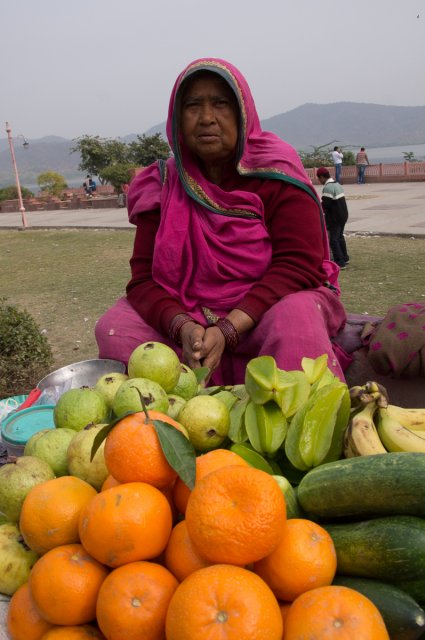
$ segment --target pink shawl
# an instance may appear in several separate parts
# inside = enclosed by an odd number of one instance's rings
[[[254,102],[248,84],[242,75],[233,65],[221,59],[205,58],[191,63],[177,78],[170,100],[167,124],[167,136],[174,154],[165,164],[155,163],[138,174],[131,183],[128,196],[129,221],[135,225],[144,212],[160,209],[161,220],[155,243],[152,272],[154,280],[180,301],[187,311],[205,324],[205,319],[202,309],[206,307],[219,315],[223,315],[236,306],[254,283],[261,279],[271,262],[271,241],[264,223],[264,213],[262,201],[255,193],[239,190],[228,192],[207,180],[185,148],[179,132],[177,106],[182,82],[196,71],[206,70],[217,73],[226,80],[236,95],[241,113],[236,170],[239,174],[258,178],[283,180],[304,190],[317,202],[318,212],[322,219],[324,255],[324,267],[332,284],[336,286],[337,266],[329,261],[328,243],[319,200],[295,150],[273,133],[262,131]]]

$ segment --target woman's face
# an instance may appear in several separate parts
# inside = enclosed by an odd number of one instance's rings
[[[184,90],[181,102],[181,109],[180,126],[185,145],[204,163],[206,167],[221,164],[229,160],[234,156],[238,137],[238,106],[234,93],[224,80],[213,74],[207,74],[193,79]]]

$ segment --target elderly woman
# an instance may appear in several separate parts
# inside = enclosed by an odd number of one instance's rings
[[[253,357],[266,354],[274,356],[279,367],[287,370],[299,369],[304,355],[313,358],[327,352],[330,369],[342,379],[345,354],[332,340],[344,326],[346,319],[337,284],[338,267],[329,260],[328,243],[319,199],[294,149],[272,133],[262,131],[253,99],[245,79],[234,66],[223,60],[208,58],[192,62],[178,77],[171,95],[166,133],[175,156],[164,162],[156,162],[133,178],[128,195],[129,221],[137,226],[131,263],[131,278],[125,294],[97,323],[96,334],[100,357],[126,361],[139,343],[152,340],[167,343],[191,367],[208,366],[214,384],[233,384],[243,382],[246,364]]]

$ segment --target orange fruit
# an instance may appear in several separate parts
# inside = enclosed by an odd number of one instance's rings
[[[224,466],[235,465],[248,466],[247,462],[237,454],[227,449],[215,449],[205,454],[201,455],[196,458],[196,481],[200,481],[204,476],[213,471]],[[173,497],[175,505],[180,513],[185,514],[187,504],[191,491],[183,481],[178,477],[175,483],[173,491]]]
[[[57,546],[79,542],[78,523],[81,510],[98,492],[88,483],[74,476],[63,476],[42,483],[33,487],[26,497],[21,511],[19,527],[26,544],[37,553],[42,554]]]
[[[42,636],[41,640],[105,640],[104,636],[92,625],[82,625],[80,626],[58,626],[53,628],[44,635]]]
[[[294,601],[285,617],[285,627],[284,640],[304,640],[309,637],[315,640],[345,640],[349,639],[362,640],[389,640],[389,636],[381,615],[376,607],[368,598],[356,591],[347,587],[331,585],[317,588],[305,592]]]
[[[152,420],[162,420],[183,432],[180,424],[165,414],[155,411],[148,411],[149,419],[141,412],[125,417],[115,425],[106,438],[104,453],[107,468],[116,480],[122,483],[135,482],[146,482],[158,488],[162,488],[172,483],[178,475],[169,464],[163,452]]]
[[[51,628],[51,624],[42,618],[35,606],[31,595],[28,583],[25,583],[14,593],[9,603],[6,622],[7,626],[7,630],[11,640],[40,640],[45,632]]]
[[[335,575],[337,563],[335,548],[331,537],[321,526],[307,519],[289,519],[282,529],[282,537],[278,545],[272,553],[254,564],[254,570],[270,587],[278,599],[286,601],[292,601],[307,590],[331,584]]]
[[[166,640],[199,640],[203,639],[238,640],[282,640],[282,619],[278,603],[272,592],[262,580],[253,573],[240,567],[218,564],[195,571],[179,585],[172,598],[168,609],[166,621]]]
[[[169,603],[178,585],[176,578],[165,567],[152,562],[134,562],[113,570],[103,583],[98,595],[97,608],[97,621],[101,630],[109,640],[163,640],[165,636],[165,619]]]
[[[101,488],[101,492],[112,487],[116,486],[120,484],[112,475],[108,475],[104,482],[103,483]]]
[[[186,521],[184,520],[174,526],[169,539],[164,555],[164,564],[180,582],[193,572],[210,564],[199,555],[192,542],[188,533]]]
[[[238,565],[246,565],[270,554],[279,544],[286,519],[286,510],[284,498],[277,483],[271,475],[248,466],[226,466],[211,472],[196,484],[189,498],[186,513],[187,528],[191,539],[200,555],[211,563],[226,563]]]
[[[135,482],[118,485],[96,495],[81,512],[79,530],[81,542],[89,554],[102,563],[112,567],[117,567],[130,562],[155,558],[165,549],[172,527],[172,516],[169,502],[160,490],[146,483]]]
[[[103,581],[108,573],[108,569],[102,565],[89,555],[80,544],[72,544],[56,547],[49,551],[38,560],[32,569],[29,580],[30,591],[36,607],[43,618],[52,624],[69,626],[86,624],[95,619],[96,603],[98,592]]]

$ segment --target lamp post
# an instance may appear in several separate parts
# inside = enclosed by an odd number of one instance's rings
[[[28,226],[25,209],[23,202],[21,189],[16,161],[11,133],[11,129],[8,122],[6,122],[6,128],[12,161],[13,166],[15,174],[16,185],[18,194],[19,208],[21,213],[22,221],[22,225],[25,230]],[[27,148],[29,144],[27,140],[24,137],[24,147]]]

